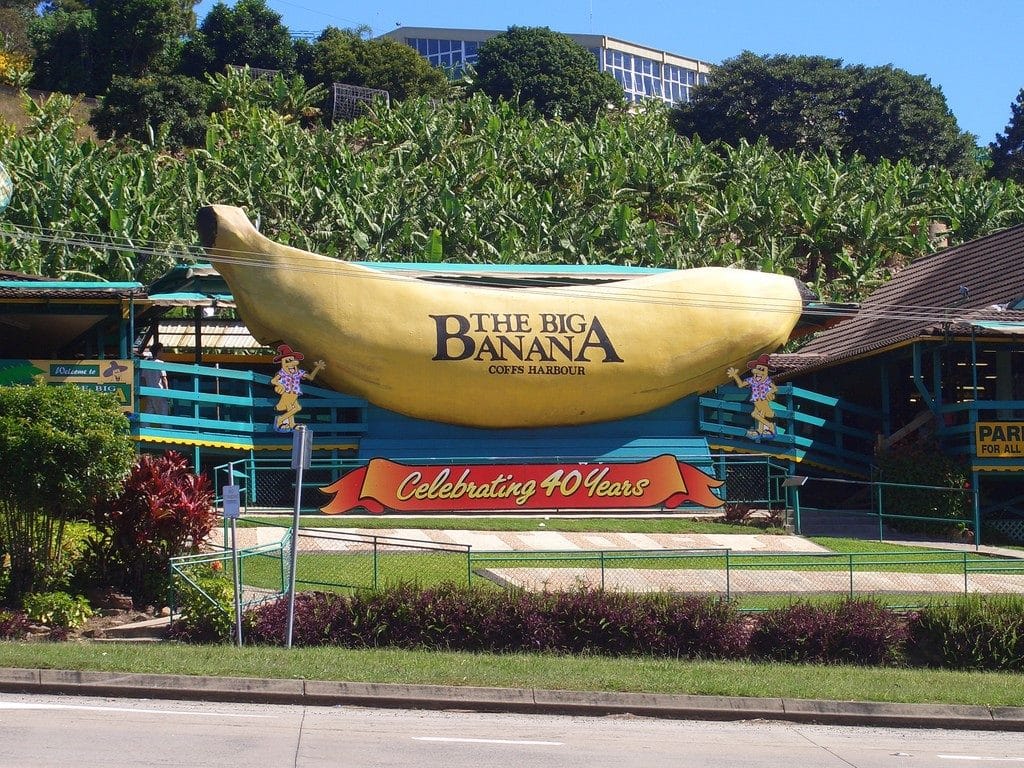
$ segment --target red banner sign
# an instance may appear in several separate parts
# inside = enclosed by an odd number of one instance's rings
[[[341,514],[360,507],[378,515],[388,509],[404,512],[490,510],[585,509],[675,507],[687,502],[710,508],[720,507],[725,502],[711,492],[723,483],[669,454],[639,463],[471,465],[406,465],[379,458],[372,459],[366,466],[349,473],[320,490],[335,497],[320,510],[327,514]]]

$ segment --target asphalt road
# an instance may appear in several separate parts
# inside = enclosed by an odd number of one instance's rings
[[[725,766],[797,768],[1008,765],[1024,765],[1024,733],[809,725],[763,721],[709,722],[652,719],[632,716],[584,717],[287,705],[218,703],[39,695],[0,694],[0,768],[76,767],[206,767],[245,766],[307,768],[317,766],[429,768],[469,768],[513,766],[517,768],[679,768]]]

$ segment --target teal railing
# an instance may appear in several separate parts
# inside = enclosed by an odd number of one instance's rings
[[[147,360],[138,360],[138,370],[161,369],[168,373],[169,389],[144,386],[137,386],[135,429],[140,437],[156,440],[163,438],[171,440],[184,438],[247,448],[261,444],[290,443],[292,435],[276,433],[273,427],[277,398],[267,375],[245,370]],[[365,432],[365,400],[304,383],[303,409],[296,419],[315,428],[320,436],[331,439],[355,439]],[[157,405],[147,409],[147,404]]]
[[[755,441],[748,433],[752,426],[751,409],[748,393],[735,387],[724,386],[698,400],[700,429],[711,444],[759,451],[819,465],[854,474],[867,474],[873,455],[876,425],[881,423],[879,413],[847,402],[835,397],[824,395],[789,384],[782,384],[778,388],[773,406],[777,430],[775,435]]]

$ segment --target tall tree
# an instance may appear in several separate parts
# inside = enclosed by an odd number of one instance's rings
[[[114,76],[141,77],[161,69],[158,63],[182,36],[192,31],[196,20],[192,8],[198,0],[91,0],[90,5],[95,18],[96,34],[93,46],[95,54],[94,63],[97,92],[104,91]]]
[[[610,103],[617,104],[623,101],[623,90],[610,74],[599,72],[594,57],[584,48],[567,36],[553,31],[546,27],[512,27],[505,32],[490,38],[479,47],[474,87],[494,99],[518,100],[522,103],[532,102],[535,108],[546,117],[559,117],[569,120],[592,119]]]
[[[92,44],[95,33],[95,18],[89,10],[70,12],[58,9],[34,19],[29,26],[29,36],[35,51],[32,84],[38,89],[73,94],[97,94],[93,73],[94,58]]]
[[[35,8],[37,4],[34,0],[0,0],[0,50],[6,53],[27,55],[32,53],[32,48],[28,34],[28,27],[35,14]]]
[[[992,164],[990,175],[998,179],[1011,179],[1024,184],[1024,88],[1022,88],[1011,106],[1011,117],[1003,133],[997,134],[995,141],[990,144]]]
[[[166,70],[182,36],[194,27],[195,17],[192,8],[198,0],[88,0],[84,3],[61,0],[43,5],[44,12],[30,24],[30,37],[36,50],[33,84],[40,88],[75,93],[100,94],[106,90],[114,76],[141,77]]]
[[[313,45],[309,69],[305,74],[307,82],[319,82],[329,87],[334,82],[386,90],[392,98],[400,101],[417,95],[437,95],[444,92],[448,83],[446,75],[440,70],[434,68],[410,47],[389,38],[365,39],[356,31],[327,27]]]
[[[714,70],[708,83],[697,88],[692,102],[678,104],[672,116],[677,132],[709,141],[720,140],[735,147],[742,138],[752,142],[763,136],[775,149],[836,152],[848,156],[858,152],[871,161],[905,158],[918,165],[943,167],[961,175],[974,168],[974,139],[960,130],[941,92],[927,79],[890,66],[876,67],[844,66],[841,60],[817,56],[760,56],[747,50]]]
[[[181,72],[199,78],[206,74],[222,73],[228,65],[288,71],[294,68],[296,55],[288,30],[282,22],[282,17],[267,6],[265,0],[239,0],[232,9],[222,2],[218,2],[204,18],[195,34],[185,43],[182,53]]]

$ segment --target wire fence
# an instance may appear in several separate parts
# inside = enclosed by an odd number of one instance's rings
[[[790,515],[795,533],[809,535],[842,535],[851,533],[864,538],[891,539],[930,535],[934,538],[959,538],[981,543],[979,522],[974,513],[975,490],[970,487],[943,486],[836,478],[810,477],[800,479],[801,485],[792,488]]]
[[[470,583],[470,546],[332,530],[300,529],[296,538],[296,591],[321,590],[346,592],[381,589],[401,584]],[[238,570],[242,612],[285,596],[290,585],[292,528],[283,526],[262,526],[274,540],[238,549]],[[224,586],[234,584],[234,557],[231,549],[224,545],[203,553],[173,558],[170,564],[171,585],[170,604],[174,616],[187,591],[214,610],[230,615],[234,605],[224,601]]]
[[[237,557],[242,609],[247,610],[266,602],[278,599],[287,592],[290,567],[288,555],[292,532],[286,529],[278,541],[237,550]],[[173,615],[177,614],[179,605],[187,590],[192,590],[204,601],[213,607],[226,610],[215,588],[226,580],[233,585],[235,561],[231,549],[216,547],[206,552],[172,558],[170,562],[171,591],[169,600]]]
[[[978,594],[1024,594],[1024,559],[1008,559],[966,552],[794,553],[739,552],[726,548],[655,550],[473,551],[470,546],[345,531],[302,529],[297,536],[296,589],[347,592],[384,589],[405,584],[427,587],[445,583],[489,589],[522,589],[532,591],[562,591],[585,588],[615,591],[715,595],[734,602],[741,610],[760,610],[794,602],[869,597],[895,608],[911,608],[952,596]],[[289,577],[291,528],[265,526],[276,540],[238,551],[243,611],[286,595]],[[171,568],[175,594],[192,588],[211,605],[229,612],[222,596],[209,590],[211,570],[230,584],[233,577],[231,551],[220,549],[200,555],[174,559]]]
[[[1024,594],[1024,559],[1003,559],[964,552],[818,553],[783,554],[738,552],[728,549],[690,549],[686,550],[554,552],[475,552],[470,555],[472,576],[505,588],[558,591],[579,588],[604,589],[631,592],[662,592],[713,595],[736,601],[741,608],[754,609],[800,600],[871,597],[896,607],[914,607],[943,596],[975,594]]]
[[[374,590],[399,584],[452,582],[470,583],[470,545],[438,543],[391,536],[381,536],[340,531],[306,529],[298,532],[296,588],[342,590]]]

